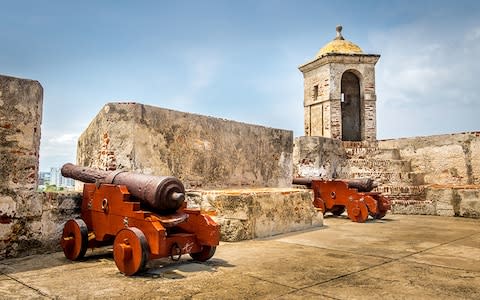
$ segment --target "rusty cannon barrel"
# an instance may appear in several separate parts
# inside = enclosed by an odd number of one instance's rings
[[[354,188],[358,190],[358,192],[369,192],[371,191],[379,185],[372,179],[370,178],[359,178],[357,179],[337,179],[337,180],[346,182],[347,183],[349,188]],[[308,187],[311,187],[312,181],[317,180],[326,180],[318,177],[299,177],[297,178],[293,178],[292,183],[295,184],[300,185],[304,185]]]
[[[78,166],[68,163],[63,165],[61,172],[63,176],[87,183],[100,183],[125,185],[130,193],[143,204],[148,206],[159,213],[163,214],[172,213],[181,207],[185,199],[185,190],[181,181],[174,177],[170,176],[157,176],[141,174],[119,170],[113,171],[106,171],[85,167]]]

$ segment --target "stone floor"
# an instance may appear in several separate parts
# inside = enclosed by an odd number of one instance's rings
[[[126,277],[118,272],[109,250],[90,252],[86,260],[79,262],[69,262],[59,253],[0,261],[0,298],[57,299],[129,298],[186,299],[411,299],[480,299],[480,220],[448,217],[387,215],[385,220],[368,222],[364,224],[353,223],[343,217],[325,217],[325,227],[265,239],[221,244],[214,258],[203,264],[191,262],[186,257],[175,263],[165,259],[150,262],[148,271],[138,276]]]

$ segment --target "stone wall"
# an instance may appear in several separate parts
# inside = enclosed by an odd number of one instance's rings
[[[480,147],[480,133],[475,132],[388,140],[373,142],[342,142],[331,139],[318,137],[300,137],[295,139],[295,145],[293,155],[295,176],[305,177],[318,176],[326,179],[337,178],[372,178],[379,184],[378,191],[389,197],[392,202],[392,212],[399,214],[417,214],[474,217],[480,217]]]
[[[313,195],[311,191],[306,189],[272,188],[262,189],[219,190],[199,191],[190,191],[187,195],[189,207],[198,208],[204,211],[215,212],[214,220],[221,225],[221,240],[230,242],[258,238],[262,238],[323,225],[323,214],[314,207],[312,201]]]
[[[82,198],[82,194],[77,192],[38,192],[34,200],[41,205],[41,213],[33,219],[26,222],[20,236],[21,242],[18,244],[16,254],[12,252],[12,256],[20,256],[61,251],[60,244],[60,239],[64,223],[70,219],[79,218]]]
[[[378,147],[386,149],[398,149],[402,159],[411,160],[411,167],[413,172],[422,173],[424,184],[454,184],[458,185],[469,184],[480,184],[480,132],[466,132],[468,133],[447,134],[443,135],[385,140],[378,142]]]
[[[480,218],[480,186],[455,186],[433,185],[428,188],[426,195],[427,201],[434,203],[434,214],[444,216],[456,216],[476,218]]]
[[[3,76],[0,77],[0,207],[0,259],[22,256],[59,250],[59,238],[65,220],[77,216],[79,212],[80,194],[76,193],[37,193],[39,163],[40,127],[42,119],[43,87],[36,81]]]
[[[41,85],[36,81],[4,76],[0,76],[0,179],[0,258],[13,256],[23,248],[28,247],[31,230],[29,224],[40,219],[42,211],[42,205],[37,201],[36,196],[40,135],[40,128],[42,117],[43,90]]]
[[[334,139],[310,136],[295,137],[293,153],[294,171],[294,177],[321,177],[327,179],[340,178],[345,172],[346,158],[346,154],[341,141]]]
[[[134,103],[109,103],[102,109],[78,140],[77,164],[105,169],[125,169],[148,174],[175,176],[182,180],[187,188],[196,187],[206,188],[247,187],[287,187],[291,185],[293,136],[291,131],[281,130],[170,110]]]
[[[379,141],[377,146],[382,149],[395,148],[402,160],[409,162],[411,176],[405,176],[404,184],[401,188],[405,194],[395,201],[393,207],[394,213],[442,215],[472,217],[480,217],[480,168],[480,133],[476,132],[462,133]],[[405,191],[411,195],[409,200]]]

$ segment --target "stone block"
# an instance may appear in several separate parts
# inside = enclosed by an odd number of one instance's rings
[[[399,201],[393,200],[391,202],[392,207],[391,211],[393,214],[422,215],[436,215],[435,203],[425,200],[421,201],[413,200],[403,200]]]
[[[12,220],[9,219],[7,223],[4,218],[2,221],[2,223],[0,223],[0,241],[2,241],[7,242],[9,238],[13,231],[13,225]]]
[[[291,189],[266,188],[260,189],[220,190],[210,190],[189,192],[187,195],[189,207],[199,208],[203,211],[215,211],[216,216],[212,217],[221,225],[221,240],[226,241],[235,241],[272,236],[278,234],[301,230],[323,225],[323,215],[314,208],[312,202],[313,196],[311,190],[301,189]]]
[[[480,218],[480,186],[475,189],[459,189],[456,191],[458,196],[457,197],[461,199],[459,206],[460,216],[465,217],[476,218]]]
[[[295,191],[285,191],[278,193],[259,193],[255,198],[255,204],[253,213],[254,221],[254,237],[266,237],[289,232],[307,229],[316,226],[323,226],[323,215],[313,208],[311,203],[313,198],[312,193],[306,190]]]
[[[109,103],[100,112],[81,136],[79,140],[77,163],[81,165],[109,169],[125,169],[147,174],[176,176],[189,188],[274,187],[287,187],[291,185],[292,169],[293,132],[247,124],[210,117],[174,111],[135,103]]]
[[[436,208],[436,214],[442,216],[455,216],[476,218],[480,218],[480,186],[476,185],[463,186],[449,185],[437,185],[427,188],[427,200],[435,202]]]
[[[9,217],[13,217],[16,213],[17,209],[17,203],[12,196],[6,195],[0,195],[0,216],[3,218]]]
[[[480,184],[480,138],[476,138],[471,140],[470,146],[468,150],[467,155],[470,155],[471,158],[470,163],[471,177],[472,175],[471,183],[474,184]],[[480,132],[478,135],[480,136]]]
[[[432,188],[426,188],[426,200],[430,201],[435,203],[436,211],[435,215],[446,216],[452,216],[458,215],[458,208],[456,212],[453,203],[454,199],[453,198],[453,190],[449,188],[442,189]]]

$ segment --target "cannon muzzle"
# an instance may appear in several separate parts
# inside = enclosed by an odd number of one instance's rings
[[[99,183],[125,185],[132,196],[139,200],[143,204],[154,210],[160,214],[166,214],[174,212],[180,208],[183,204],[185,199],[185,190],[181,181],[174,177],[170,176],[159,176],[147,175],[119,170],[115,171],[106,171],[85,167],[78,166],[68,163],[62,166],[61,172],[63,176],[87,183]]]

